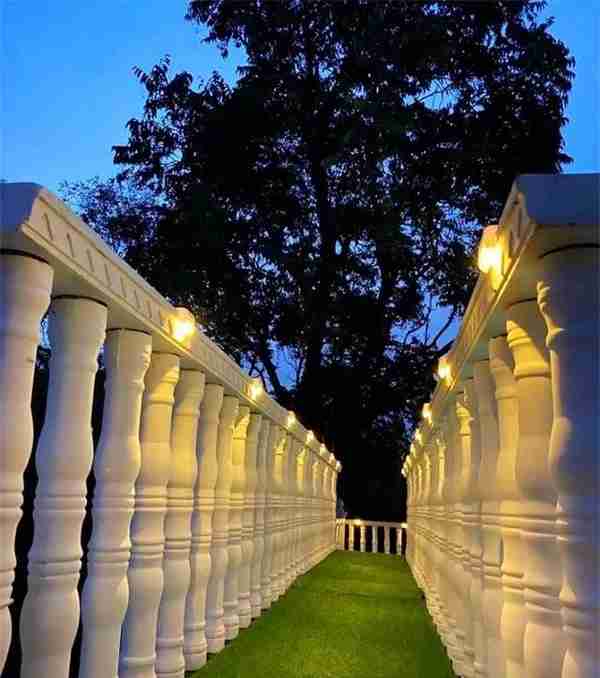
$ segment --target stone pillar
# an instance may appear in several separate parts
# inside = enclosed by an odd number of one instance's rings
[[[194,504],[192,517],[190,562],[191,572],[190,584],[186,599],[184,630],[184,654],[187,671],[196,670],[206,664],[207,652],[206,627],[206,609],[207,587],[211,571],[211,562],[212,522],[215,505],[215,487],[218,475],[217,448],[217,441],[220,411],[223,403],[224,390],[222,386],[217,384],[207,384],[201,405],[198,429],[196,454],[198,472],[194,492]]]
[[[481,449],[481,461],[479,475],[479,495],[482,499],[481,510],[482,578],[482,627],[485,646],[487,671],[486,676],[502,678],[505,670],[500,626],[503,601],[501,571],[501,535],[499,519],[499,499],[501,495],[496,481],[499,449],[498,416],[494,385],[489,360],[483,360],[473,364],[474,384],[477,396]]]
[[[242,518],[246,477],[245,463],[247,430],[250,420],[250,411],[248,406],[240,405],[233,433],[232,448],[232,475],[229,516],[227,549],[228,555],[228,563],[224,586],[225,636],[226,640],[233,640],[239,634],[239,581],[242,562]]]
[[[251,596],[250,600],[252,619],[260,616],[263,605],[262,594],[262,568],[265,550],[265,511],[267,487],[267,463],[266,459],[271,426],[271,422],[263,417],[260,432],[257,455],[257,480],[255,500],[255,525],[254,548],[251,570]]]
[[[372,552],[377,553],[378,551],[378,525],[373,525],[371,529],[372,531]]]
[[[149,370],[146,374],[140,429],[141,455],[141,468],[135,484],[135,507],[131,528],[132,547],[128,576],[130,594],[128,607],[122,630],[119,678],[153,678],[155,674],[156,647],[158,612],[164,584],[163,560],[165,540],[164,523],[167,505],[167,488],[171,464],[171,429],[175,387],[179,379],[179,357],[164,353],[152,353]]]
[[[599,615],[600,599],[599,553],[600,539],[599,483],[600,471],[598,458],[600,395],[598,354],[600,318],[599,305],[599,251],[597,247],[577,247],[547,254],[542,260],[542,278],[538,285],[538,302],[547,326],[547,345],[550,351],[552,378],[553,422],[550,446],[549,465],[553,484],[558,493],[557,514],[557,534],[563,573],[560,600],[563,635],[567,645],[561,674],[555,667],[551,675],[560,675],[564,678],[593,678],[600,669]]]
[[[388,555],[390,554],[390,529],[389,525],[385,525],[384,528],[384,553]]]
[[[9,610],[16,561],[14,547],[17,527],[20,519],[23,494],[23,475],[32,451],[33,429],[31,406],[34,372],[41,320],[49,305],[54,273],[48,264],[27,254],[0,250],[1,281],[0,286],[0,535],[0,673],[3,668],[11,641],[11,624]]]
[[[360,526],[360,551],[365,553],[366,549],[366,527],[363,523]]]
[[[252,619],[251,596],[251,574],[255,548],[255,496],[257,484],[257,449],[262,417],[260,414],[251,413],[248,427],[245,452],[245,478],[244,499],[242,519],[242,560],[240,568],[239,587],[239,599],[238,610],[240,629],[249,627]]]
[[[197,460],[196,453],[199,409],[204,394],[205,378],[202,372],[195,370],[182,370],[176,387],[171,436],[171,459],[167,493],[167,511],[165,522],[164,584],[158,617],[156,673],[158,677],[173,678],[184,678],[185,667],[184,650],[184,623],[186,600],[191,578],[190,554],[191,550],[191,527],[194,491],[197,475]]]
[[[296,501],[296,519],[297,549],[295,561],[295,568],[297,576],[303,574],[305,570],[306,530],[305,520],[304,491],[305,460],[309,452],[307,447],[301,444],[296,460],[296,483],[295,487]]]
[[[293,566],[294,562],[295,540],[295,476],[296,458],[299,442],[291,436],[288,442],[288,449],[287,460],[285,475],[285,506],[286,526],[285,530],[286,538],[285,545],[284,576],[284,592],[286,592],[292,584],[295,577]]]
[[[277,601],[282,593],[282,576],[283,542],[284,538],[283,531],[284,520],[283,495],[284,472],[286,456],[286,449],[288,433],[282,428],[277,438],[274,454],[273,475],[272,479],[274,491],[272,495],[273,513],[273,551],[271,577],[272,602]]]
[[[266,484],[265,529],[265,548],[261,570],[261,589],[262,609],[269,609],[274,598],[275,580],[274,581],[275,570],[274,559],[276,558],[275,547],[277,524],[277,497],[276,456],[284,434],[283,428],[273,423],[270,428],[266,452]]]
[[[81,530],[86,504],[86,480],[92,466],[93,450],[91,416],[95,375],[98,367],[97,356],[105,336],[107,313],[105,305],[90,299],[58,296],[50,305],[49,334],[52,350],[46,414],[36,453],[36,466],[38,478],[34,507],[34,536],[29,558],[28,590],[21,613],[20,634],[23,656],[21,675],[25,678],[68,675],[71,651],[78,625],[80,609],[77,588],[81,563]]]
[[[82,593],[81,612],[82,634],[80,678],[117,678],[121,628],[128,605],[129,591],[127,576],[131,551],[130,525],[134,507],[134,488],[141,464],[141,452],[139,434],[144,378],[150,362],[152,340],[150,334],[122,329],[108,330],[104,353],[104,362],[106,371],[105,396],[101,434],[94,460],[95,488],[92,509],[93,530],[88,547],[88,570]]]
[[[514,358],[519,410],[519,442],[516,461],[516,475],[521,495],[525,500],[519,520],[524,549],[523,556],[524,570],[523,581],[527,622],[524,635],[524,675],[528,678],[560,678],[562,663],[565,651],[559,600],[562,577],[559,552],[556,542],[556,492],[549,472],[549,447],[552,424],[552,393],[549,358],[545,343],[546,329],[535,300],[526,300],[508,308],[508,342]]]
[[[206,598],[206,634],[208,653],[216,653],[223,649],[225,644],[224,593],[225,579],[228,569],[228,532],[230,497],[232,478],[232,441],[233,431],[238,414],[238,400],[233,396],[225,396],[222,405],[217,438],[217,466],[218,472],[215,490],[215,508],[213,516],[213,530],[210,555],[211,559],[211,569]]]
[[[522,500],[516,477],[516,461],[519,436],[519,412],[513,359],[505,337],[489,340],[490,367],[495,385],[495,395],[498,413],[499,447],[496,480],[499,496],[499,521],[501,533],[501,552],[499,556],[501,564],[502,606],[500,621],[500,628],[502,644],[501,652],[504,656],[506,678],[524,678],[523,657],[523,640],[526,616],[523,589],[523,577],[524,557],[519,518],[522,510]]]

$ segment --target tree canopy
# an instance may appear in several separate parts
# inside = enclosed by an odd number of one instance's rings
[[[545,2],[464,2],[256,0],[192,0],[186,19],[208,29],[206,40],[217,45],[225,58],[232,45],[242,48],[248,57],[236,83],[229,86],[218,73],[196,82],[189,72],[172,73],[167,56],[148,72],[134,69],[147,94],[142,117],[128,121],[129,142],[113,149],[121,171],[117,179],[67,185],[64,194],[139,272],[174,302],[187,306],[203,320],[210,335],[254,373],[262,375],[272,394],[320,437],[344,464],[342,494],[351,512],[366,518],[401,517],[403,487],[399,469],[417,413],[433,386],[432,368],[442,349],[443,330],[463,311],[474,279],[471,254],[481,226],[496,219],[515,175],[527,172],[558,172],[566,162],[561,132],[574,63],[566,47],[549,33],[550,23],[539,18]]]

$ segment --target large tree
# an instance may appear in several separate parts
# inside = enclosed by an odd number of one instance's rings
[[[67,187],[66,195],[80,207],[85,218],[113,241],[127,259],[163,293],[201,315],[211,335],[254,372],[263,375],[273,394],[318,433],[345,465],[342,493],[351,512],[367,517],[398,517],[402,512],[400,464],[417,411],[433,386],[432,373],[445,327],[463,310],[473,279],[470,255],[481,225],[496,219],[512,181],[519,172],[557,172],[567,160],[560,133],[574,65],[566,47],[549,34],[550,23],[538,19],[545,3],[520,1],[476,2],[195,0],[189,4],[187,20],[208,27],[208,41],[218,44],[225,58],[231,45],[243,48],[248,59],[233,87],[216,74],[196,85],[188,72],[171,74],[165,58],[149,72],[135,71],[148,94],[142,118],[129,121],[129,143],[115,147],[115,161],[123,168],[118,180]]]

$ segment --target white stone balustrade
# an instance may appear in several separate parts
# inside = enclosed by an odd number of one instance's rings
[[[480,275],[454,345],[439,363],[439,381],[402,468],[407,483],[408,560],[458,676],[478,678],[595,678],[600,675],[599,613],[600,481],[598,462],[600,391],[598,356],[600,345],[600,267],[599,230],[600,179],[599,175],[541,176],[521,176],[514,184],[498,225],[487,229],[479,250]]]
[[[36,184],[1,184],[0,323],[0,671],[4,668],[11,640],[17,633],[22,651],[22,666],[6,668],[20,676],[66,678],[75,658],[81,678],[176,677],[203,666],[209,652],[215,652],[286,592],[295,579],[335,549],[335,516],[336,482],[341,466],[326,448],[203,333],[186,310],[175,308],[140,277],[58,199]],[[51,357],[45,421],[34,455],[39,481],[34,502],[34,541],[28,557],[27,595],[20,613],[19,629],[11,628],[12,583],[15,559],[15,535],[20,516],[25,468],[33,450],[31,402],[40,324],[48,308]],[[99,444],[93,449],[91,420],[99,353],[105,375]],[[81,581],[82,526],[87,509],[92,515],[85,580]],[[79,622],[82,629],[80,657],[71,657]],[[93,466],[91,508],[86,509],[87,483]]]
[[[367,534],[376,535],[379,528],[383,529],[384,538],[383,553],[392,556],[391,543],[391,536],[395,534],[396,540],[396,549],[393,555],[404,556],[403,550],[407,542],[406,533],[407,523],[374,521],[357,519],[337,518],[336,523],[336,542],[338,550],[344,550],[373,553],[379,552],[379,538],[373,535],[370,545],[367,540]],[[359,542],[355,538],[355,530],[359,537]]]

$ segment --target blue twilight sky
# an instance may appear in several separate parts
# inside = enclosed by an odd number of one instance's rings
[[[128,140],[125,125],[129,119],[140,115],[145,92],[131,73],[134,65],[149,69],[167,52],[172,56],[174,71],[186,69],[197,78],[207,78],[216,68],[229,80],[235,79],[235,70],[244,57],[238,53],[223,61],[216,47],[200,44],[200,29],[184,21],[186,0],[106,0],[102,2],[75,0],[41,0],[25,3],[21,0],[0,0],[0,23],[2,30],[0,178],[10,181],[36,181],[55,191],[63,180],[87,179],[95,175],[105,177],[113,174],[111,146]],[[557,17],[552,33],[567,44],[576,58],[576,78],[568,111],[570,122],[566,130],[566,150],[575,159],[568,172],[600,171],[599,127],[600,113],[600,0],[550,0],[546,14]]]

